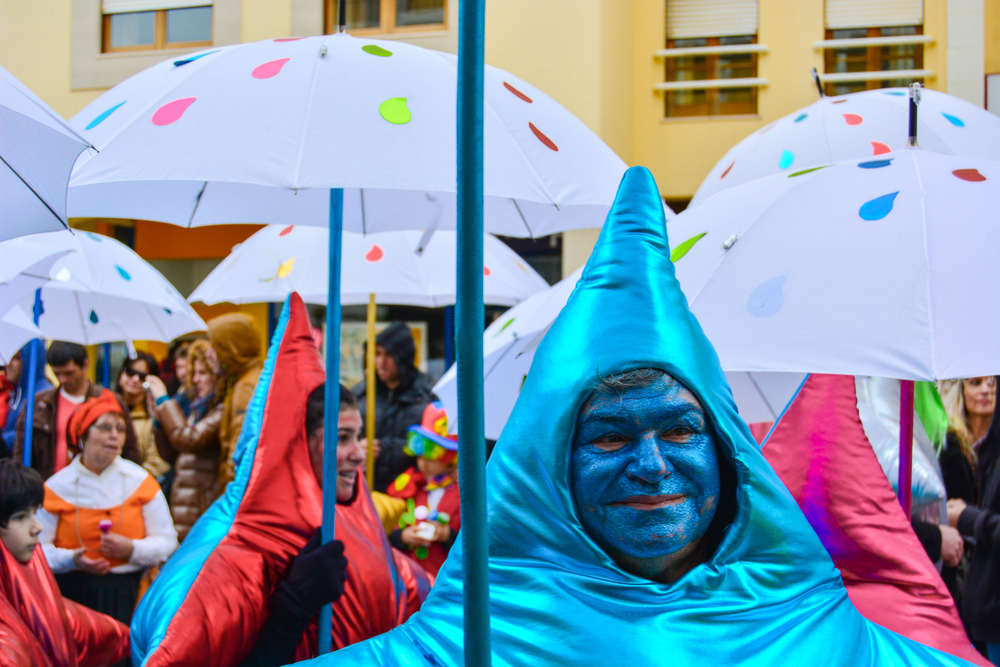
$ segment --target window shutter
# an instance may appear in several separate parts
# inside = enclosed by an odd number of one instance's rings
[[[194,7],[209,6],[213,4],[212,0],[102,0],[102,14],[109,14],[150,11]]]
[[[923,0],[825,0],[825,21],[827,29],[834,29],[923,25]]]
[[[666,35],[668,39],[675,39],[745,35],[756,35],[758,26],[758,0],[667,0],[666,9]]]

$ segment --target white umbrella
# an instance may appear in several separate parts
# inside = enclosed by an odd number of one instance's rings
[[[343,233],[341,299],[343,305],[368,304],[371,293],[380,304],[438,307],[455,304],[456,237],[453,231],[439,231],[426,241],[420,231],[397,231],[365,235],[348,232]],[[188,302],[221,303],[283,302],[291,291],[297,291],[307,303],[327,304],[329,262],[328,253],[328,230],[314,227],[271,225],[257,232],[234,250],[191,294]],[[547,283],[521,258],[497,238],[487,234],[484,239],[484,303],[510,306],[548,288]]]
[[[76,251],[59,258],[51,269],[52,280],[42,288],[43,311],[38,326],[44,337],[75,342],[87,345],[124,340],[154,340],[166,342],[186,333],[206,330],[205,324],[170,283],[157,271],[125,245],[112,238],[87,232],[54,232],[36,236],[34,240],[55,249]],[[34,297],[29,297],[21,305],[29,309]]]
[[[0,66],[0,211],[0,241],[23,235],[66,229],[66,193],[70,174],[77,157],[89,145],[69,128],[61,117],[7,71]]]
[[[582,266],[569,276],[547,290],[537,294],[508,310],[490,325],[483,336],[484,370],[485,433],[487,438],[497,440],[511,413],[533,359],[535,348],[567,302],[583,271]],[[747,423],[775,421],[790,400],[805,377],[805,373],[727,372],[727,377],[741,415]],[[448,415],[449,430],[454,433],[459,432],[457,402],[457,366],[452,366],[433,389],[442,402]]]
[[[31,237],[19,237],[5,241],[0,241],[0,315],[7,312],[26,297],[49,281],[50,269],[59,258],[71,251],[40,244]]]
[[[9,361],[25,344],[41,335],[37,327],[33,323],[31,317],[19,307],[15,306],[0,318],[0,365],[6,365]]]
[[[996,212],[1000,207],[1000,164],[950,156],[917,149],[908,149],[864,160],[844,162],[804,172],[772,176],[726,190],[689,209],[669,224],[678,278],[695,315],[714,345],[726,370],[836,373],[925,380],[1000,374],[1000,354],[991,334],[1000,323],[1000,295],[994,281],[976,279],[978,268],[992,266],[1000,249],[1000,230]]]
[[[813,104],[778,120],[751,135],[729,150],[706,177],[690,204],[694,206],[716,193],[752,180],[783,172],[787,174],[817,165],[846,160],[858,160],[905,148],[907,142],[908,96],[905,88],[866,91],[835,97],[824,97]],[[983,160],[1000,161],[1000,118],[961,99],[934,90],[922,90],[918,126],[921,147],[935,152]]]
[[[339,35],[275,40],[215,48],[182,59],[165,61],[114,87],[70,121],[101,152],[84,155],[74,172],[70,190],[70,215],[151,219],[188,226],[228,223],[268,223],[328,226],[330,187],[344,188],[344,229],[363,233],[399,229],[455,228],[456,139],[456,56],[401,43]],[[626,165],[578,119],[535,87],[499,69],[485,68],[484,178],[486,231],[513,236],[539,236],[574,228],[600,227]]]

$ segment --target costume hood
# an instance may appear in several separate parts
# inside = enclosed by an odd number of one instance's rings
[[[211,319],[208,323],[208,332],[211,343],[216,352],[219,363],[227,376],[238,378],[248,370],[262,362],[262,355],[260,339],[250,316],[244,313],[227,313]]]
[[[966,664],[959,660],[896,635],[867,621],[853,607],[829,556],[782,482],[765,460],[738,412],[715,353],[690,311],[674,274],[661,199],[650,171],[637,167],[627,171],[592,255],[573,294],[538,349],[520,396],[487,466],[492,665],[763,665],[794,664],[811,665]],[[643,367],[664,369],[696,394],[714,426],[720,455],[735,473],[735,515],[709,560],[668,585],[626,573],[595,543],[582,526],[570,489],[570,456],[577,415],[601,376]],[[460,539],[448,558],[424,607],[409,623],[375,639],[319,659],[321,665],[463,665],[462,547]]]

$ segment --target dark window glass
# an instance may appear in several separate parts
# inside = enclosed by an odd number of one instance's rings
[[[198,7],[166,10],[167,28],[167,43],[199,42],[210,41],[212,37],[212,6]]]
[[[155,21],[156,11],[144,12],[122,13],[110,15],[110,44],[112,48],[117,48],[143,46],[152,46],[155,42]]]

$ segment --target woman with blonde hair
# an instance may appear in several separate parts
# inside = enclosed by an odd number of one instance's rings
[[[940,453],[940,461],[948,498],[953,499],[959,498],[969,504],[975,504],[979,501],[976,480],[977,450],[990,425],[996,401],[996,380],[993,375],[955,380],[942,384],[941,396],[949,422],[945,449]]]
[[[169,398],[165,384],[158,380],[150,379],[150,393],[155,402],[157,419],[161,430],[176,457],[174,482],[171,494],[171,505],[174,522],[181,541],[197,520],[221,493],[218,473],[221,453],[219,433],[223,412],[223,405],[219,399],[218,380],[207,358],[210,345],[207,340],[197,340],[190,345],[187,351],[189,370],[185,388],[190,405],[186,415],[176,398]]]

